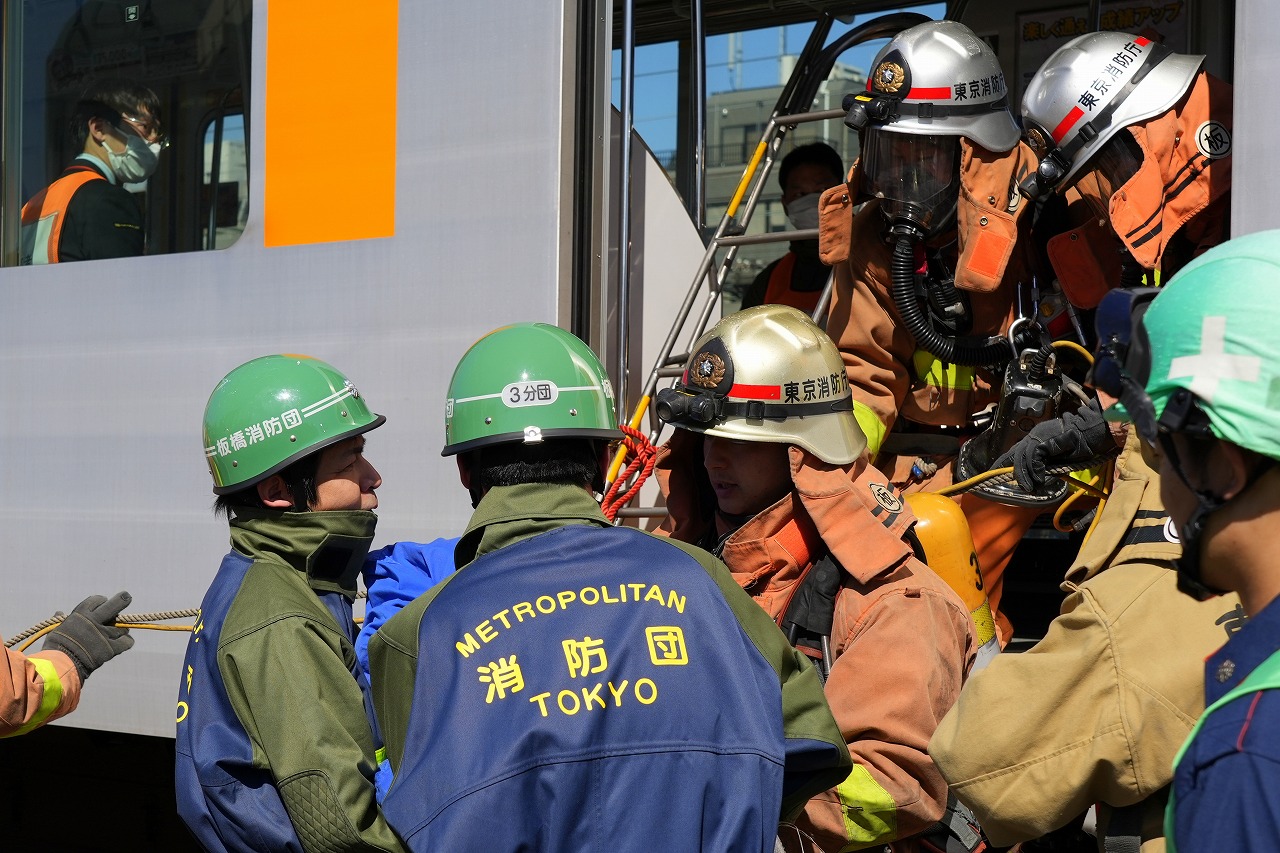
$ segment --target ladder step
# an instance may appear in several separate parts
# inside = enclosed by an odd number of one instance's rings
[[[803,229],[805,230],[783,231],[737,236],[727,236],[719,238],[716,242],[718,246],[750,245],[796,241],[817,240],[819,235],[818,229]]]
[[[664,517],[667,513],[666,508],[658,507],[623,507],[616,512],[617,517],[630,518],[653,517]]]

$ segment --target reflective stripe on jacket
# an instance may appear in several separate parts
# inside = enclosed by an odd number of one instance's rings
[[[28,656],[6,647],[0,667],[3,671],[0,681],[0,738],[20,735],[71,712],[77,706],[82,683],[74,664],[68,656],[58,651],[41,652]]]
[[[59,262],[59,245],[68,207],[74,194],[87,182],[106,179],[90,167],[72,167],[68,174],[62,176],[32,198],[22,207],[22,263],[40,265]]]

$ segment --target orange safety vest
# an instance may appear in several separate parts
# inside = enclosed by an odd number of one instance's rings
[[[80,187],[92,180],[106,180],[96,171],[87,167],[79,167],[69,174],[63,175],[33,197],[23,206],[21,215],[22,235],[21,264],[50,264],[59,262],[58,250],[62,228],[70,201]]]
[[[791,289],[791,280],[796,261],[795,252],[788,252],[779,261],[772,271],[763,301],[764,304],[780,304],[792,306],[811,315],[818,303],[823,290],[807,291],[796,291]]]

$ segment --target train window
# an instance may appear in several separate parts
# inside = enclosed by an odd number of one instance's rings
[[[226,248],[243,229],[247,198],[246,91],[249,75],[252,3],[247,0],[29,0],[5,6],[3,175],[3,204],[0,208],[0,263],[10,265]],[[87,92],[108,104],[106,110],[83,98]]]
[[[248,209],[248,177],[243,114],[220,114],[209,122],[203,135],[203,185],[200,208],[205,212],[202,227],[202,247],[210,249],[225,248],[238,239],[245,226]]]

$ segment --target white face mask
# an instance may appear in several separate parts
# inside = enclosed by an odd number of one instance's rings
[[[785,206],[787,217],[794,229],[799,230],[815,229],[819,227],[819,215],[818,204],[821,193],[811,193],[798,197]]]
[[[154,173],[158,165],[158,158],[161,148],[159,143],[148,143],[141,137],[129,130],[123,133],[126,140],[126,149],[121,153],[117,153],[105,146],[109,165],[118,179],[123,183],[135,183],[145,181]]]

